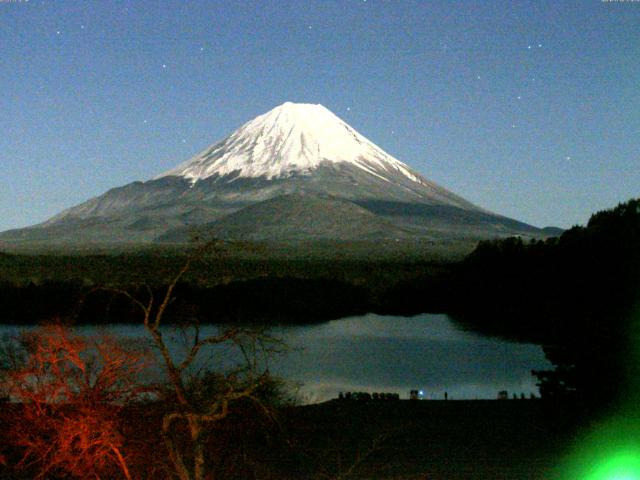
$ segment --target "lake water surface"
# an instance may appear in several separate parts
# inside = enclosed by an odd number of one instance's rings
[[[519,394],[539,393],[530,370],[550,368],[540,346],[521,344],[485,337],[458,329],[445,315],[424,314],[409,318],[369,314],[364,316],[352,317],[309,326],[279,327],[273,331],[292,349],[287,354],[272,361],[270,368],[272,372],[300,385],[300,394],[304,402],[316,402],[336,398],[339,392],[354,391],[381,392],[397,392],[403,398],[407,398],[411,389],[422,390],[426,399],[441,399],[447,391],[450,399],[496,398],[498,390]],[[134,325],[114,325],[106,327],[79,326],[78,331],[90,333],[100,330],[126,338],[146,338],[144,328]],[[5,325],[0,327],[0,334],[16,334],[21,328]],[[180,335],[175,333],[172,347],[177,355],[181,354]],[[203,328],[203,333],[212,332],[215,326]],[[170,337],[170,328],[165,334]]]

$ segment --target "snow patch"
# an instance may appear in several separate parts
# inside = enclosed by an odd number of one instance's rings
[[[178,176],[188,179],[192,184],[215,175],[224,176],[234,173],[234,178],[263,177],[268,179],[285,178],[295,174],[309,174],[324,162],[335,163],[347,163],[384,180],[389,181],[386,174],[392,170],[415,182],[425,185],[425,181],[411,171],[409,167],[385,152],[322,105],[287,102],[246,123],[226,138],[178,166],[155,177]]]

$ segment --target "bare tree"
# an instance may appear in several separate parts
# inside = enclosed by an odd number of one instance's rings
[[[171,350],[163,332],[163,322],[167,309],[173,300],[176,287],[195,261],[204,258],[208,253],[220,250],[220,243],[213,241],[196,248],[179,271],[171,280],[162,298],[156,299],[151,288],[146,287],[147,295],[144,301],[124,290],[117,291],[138,305],[143,314],[143,324],[158,352],[167,377],[172,402],[162,421],[162,435],[171,461],[180,480],[204,480],[206,467],[205,446],[213,427],[228,416],[232,404],[245,400],[253,402],[268,414],[269,410],[262,394],[272,383],[268,368],[268,360],[271,355],[281,350],[282,344],[259,329],[235,327],[219,330],[214,334],[204,335],[197,319],[185,329],[188,344],[185,354],[180,358]],[[231,367],[216,365],[212,371],[210,364],[205,367],[199,364],[206,349],[231,346],[238,354],[238,361]],[[187,434],[184,442],[181,432],[186,430]],[[208,472],[208,479],[212,478],[213,472]]]
[[[122,406],[139,397],[143,390],[140,386],[138,376],[147,365],[144,352],[123,346],[111,336],[82,336],[74,334],[69,327],[59,324],[52,324],[22,334],[19,340],[24,349],[23,362],[6,371],[2,382],[10,398],[20,406],[19,420],[11,430],[9,438],[13,444],[23,449],[24,454],[19,466],[25,468],[36,467],[38,479],[58,474],[78,478],[100,478],[103,474],[115,479],[119,474],[126,479],[132,479],[123,449],[124,440],[119,430],[119,411]]]

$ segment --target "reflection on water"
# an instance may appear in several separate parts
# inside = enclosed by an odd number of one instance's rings
[[[302,385],[300,393],[306,401],[313,402],[336,398],[341,391],[396,392],[406,399],[411,389],[423,389],[426,398],[441,399],[447,391],[450,399],[495,398],[499,390],[528,395],[538,392],[530,370],[549,368],[541,348],[535,345],[515,343],[484,337],[457,329],[445,315],[422,314],[411,318],[371,315],[348,318],[311,326],[280,327],[273,332],[292,348],[286,356],[274,359],[271,365],[271,372]],[[80,331],[93,332],[101,330],[127,338],[146,338],[142,326],[114,325],[107,327],[80,327]],[[171,335],[173,352],[179,355],[183,347],[179,332]],[[218,350],[207,356],[215,363],[225,356]],[[0,332],[15,333],[20,329],[10,326],[0,326]],[[203,334],[214,331],[214,326],[203,328]]]
[[[336,397],[340,391],[397,392],[405,399],[411,389],[423,389],[426,398],[441,399],[447,391],[450,399],[496,398],[498,390],[529,394],[537,391],[531,369],[549,368],[541,348],[535,345],[519,344],[484,337],[456,329],[446,315],[425,314],[410,318],[370,315],[339,320],[316,326],[286,329],[284,335],[292,346],[304,347],[302,351],[290,354],[288,361],[277,366],[285,377],[299,380],[304,383],[303,393],[313,400],[323,400]]]

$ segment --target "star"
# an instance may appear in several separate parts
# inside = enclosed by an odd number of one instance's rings
[[[538,44],[538,48],[541,48],[542,46],[542,44]]]
[[[143,121],[144,124],[147,124],[148,122],[145,118]]]
[[[479,75],[477,75],[477,79],[480,80],[481,78],[481,76]]]
[[[514,124],[513,123],[511,127],[514,129],[516,128],[516,125]]]
[[[349,107],[347,107],[346,110],[349,111],[352,109]]]
[[[522,97],[521,96],[517,96],[517,99],[520,100],[521,100]]]
[[[310,31],[312,29],[312,25],[309,25],[308,28]]]
[[[531,44],[530,46],[529,44],[527,48],[530,50],[532,48]]]
[[[167,65],[166,64],[162,64],[162,68],[165,69],[167,68]]]
[[[183,144],[186,143],[186,139],[182,139],[182,142]]]
[[[61,31],[57,30],[59,31],[56,31],[57,36],[58,35],[61,35]]]
[[[566,156],[566,158],[565,156],[566,160],[571,160],[571,156]]]
[[[80,28],[84,30],[85,29],[85,25],[81,25]]]
[[[204,47],[200,47],[200,50],[201,52],[204,51]]]

